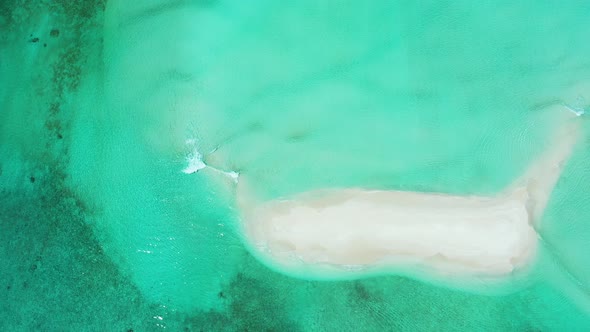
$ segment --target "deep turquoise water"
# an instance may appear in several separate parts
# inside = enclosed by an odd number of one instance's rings
[[[513,280],[507,292],[491,295],[486,291],[469,293],[393,275],[345,281],[318,281],[290,278],[258,262],[245,250],[239,230],[231,180],[208,168],[193,174],[182,173],[195,141],[207,164],[224,171],[236,171],[252,180],[256,194],[269,199],[316,188],[356,186],[385,189],[490,194],[509,184],[546,145],[554,121],[550,109],[585,108],[590,104],[589,4],[584,1],[519,1],[423,1],[325,2],[307,1],[285,4],[274,1],[145,1],[141,3],[120,0],[83,2],[10,0],[0,3],[0,290],[1,330],[145,330],[328,331],[433,330],[554,331],[590,329],[590,265],[585,263],[590,244],[589,142],[585,135],[578,144],[539,227],[541,248],[531,273]],[[587,119],[581,118],[584,133],[588,131]]]

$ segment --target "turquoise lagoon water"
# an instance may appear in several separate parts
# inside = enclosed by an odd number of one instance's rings
[[[453,1],[322,1],[301,1],[285,4],[274,1],[149,1],[95,0],[82,2],[9,0],[0,4],[0,287],[1,330],[227,331],[429,331],[433,330],[554,331],[590,329],[590,265],[585,263],[590,244],[589,140],[583,135],[557,186],[539,228],[540,249],[531,272],[511,280],[502,294],[490,294],[484,281],[481,291],[466,292],[398,275],[385,275],[349,280],[308,280],[289,277],[253,258],[242,242],[232,180],[216,170],[235,172],[249,179],[257,196],[269,199],[317,188],[350,186],[464,194],[491,194],[508,185],[547,146],[557,110],[584,109],[590,104],[589,4],[585,1]],[[210,166],[190,175],[182,172],[195,147]],[[587,119],[580,117],[584,133],[588,131]]]

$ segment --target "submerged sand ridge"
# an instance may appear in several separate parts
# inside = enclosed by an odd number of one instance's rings
[[[463,196],[435,193],[374,190],[355,188],[315,190],[290,197],[263,202],[253,201],[248,177],[240,177],[237,190],[238,200],[242,212],[243,228],[246,239],[257,256],[283,271],[300,276],[331,276],[344,277],[364,271],[387,270],[393,271],[416,268],[445,276],[470,275],[502,277],[528,264],[534,256],[538,238],[535,228],[541,217],[560,174],[579,136],[579,121],[574,114],[560,111],[559,121],[549,147],[531,164],[526,172],[504,191],[494,196]]]

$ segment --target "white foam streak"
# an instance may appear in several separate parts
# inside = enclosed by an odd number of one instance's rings
[[[239,173],[234,171],[225,171],[211,166],[206,164],[203,159],[203,155],[199,151],[197,145],[197,141],[194,139],[187,139],[185,143],[193,148],[191,153],[189,153],[186,159],[188,164],[182,171],[183,173],[188,174],[192,174],[197,172],[200,170],[208,167],[212,170],[230,178],[233,182],[237,183],[239,178]]]

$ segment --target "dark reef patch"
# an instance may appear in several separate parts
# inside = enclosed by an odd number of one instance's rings
[[[31,92],[36,93],[35,100],[38,105],[49,105],[44,108],[35,108],[35,116],[45,122],[44,130],[35,133],[38,151],[22,162],[23,177],[31,183],[43,182],[32,189],[1,189],[0,194],[0,249],[7,253],[0,267],[0,281],[5,287],[0,292],[0,310],[5,318],[0,321],[0,331],[31,330],[86,330],[91,329],[126,330],[130,321],[141,330],[154,329],[149,313],[156,310],[154,306],[145,302],[135,287],[102,250],[87,219],[92,213],[67,184],[68,174],[64,172],[69,162],[67,141],[56,141],[69,133],[72,106],[62,106],[78,88],[90,45],[96,48],[95,40],[102,42],[101,38],[91,36],[101,33],[101,13],[104,9],[104,1],[42,1],[14,0],[0,2],[0,42],[12,41],[16,44],[22,41],[16,32],[26,26],[38,13],[49,12],[68,33],[63,35],[55,31],[50,32],[51,37],[63,36],[55,42],[57,55],[38,57],[38,70],[22,73],[29,76]],[[32,43],[41,42],[39,37],[31,35],[28,40]],[[16,109],[10,112],[25,111]]]
[[[303,141],[309,137],[310,133],[306,131],[296,131],[289,134],[285,137],[285,140],[288,142],[295,143]]]
[[[267,279],[261,279],[257,277],[249,276],[245,273],[238,273],[218,296],[226,301],[226,310],[220,311],[198,312],[184,318],[184,331],[219,331],[223,330],[236,331],[300,331],[304,329],[298,323],[292,319],[287,305],[289,293],[280,287],[273,278]]]

